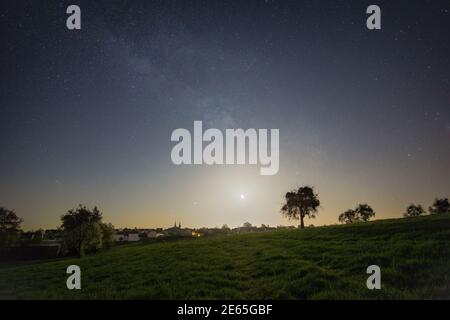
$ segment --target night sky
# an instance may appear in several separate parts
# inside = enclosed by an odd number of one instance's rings
[[[428,207],[435,197],[450,197],[450,1],[269,1],[39,1],[7,0],[0,3],[0,148],[0,205],[16,211],[25,221],[22,227],[29,229],[58,227],[61,214],[81,203],[91,206],[97,205],[104,212],[104,220],[118,227],[169,227],[176,219],[184,226],[236,226],[248,221],[254,224],[290,224],[279,212],[285,192],[299,185],[314,185],[322,203],[317,219],[305,222],[317,225],[336,223],[338,214],[361,203],[369,203],[377,213],[376,218],[400,217],[411,202]],[[178,127],[192,130],[194,120],[202,120],[206,128],[280,128],[280,170],[276,176],[261,176],[256,165],[176,166],[171,162],[171,132]],[[382,12],[382,30],[369,31],[366,27],[366,8],[371,4],[380,5]],[[82,31],[71,31],[66,28],[66,9],[71,3],[81,6]]]

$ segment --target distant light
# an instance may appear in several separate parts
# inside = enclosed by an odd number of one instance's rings
[[[245,199],[245,195],[243,194],[241,194],[240,197],[241,199]]]

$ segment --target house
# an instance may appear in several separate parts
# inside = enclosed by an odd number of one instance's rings
[[[137,233],[130,233],[129,235],[128,233],[128,237],[127,241],[132,242],[139,241],[140,239],[139,234]]]
[[[154,230],[150,230],[145,232],[147,238],[152,238],[152,239],[157,237],[157,232]]]
[[[114,234],[114,240],[115,242],[119,242],[126,241],[126,236],[123,234],[118,233]]]
[[[191,236],[192,230],[187,228],[183,228],[181,227],[181,223],[180,221],[177,227],[176,223],[176,221],[174,225],[174,226],[165,230],[165,233],[170,236],[180,237],[184,237]]]
[[[141,240],[138,233],[117,233],[115,234],[114,235],[114,241],[119,242],[133,242]]]

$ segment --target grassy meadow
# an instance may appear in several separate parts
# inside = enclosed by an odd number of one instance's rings
[[[146,244],[140,243],[118,246],[108,251],[79,259],[75,258],[17,263],[0,263],[0,298],[5,299],[235,299],[450,299],[450,215],[442,214],[412,218],[385,220],[349,225],[308,228],[303,230],[284,230]],[[66,285],[66,267],[72,264],[81,266],[82,290],[67,290]],[[366,286],[366,267],[373,264],[380,265],[382,290],[368,290]]]

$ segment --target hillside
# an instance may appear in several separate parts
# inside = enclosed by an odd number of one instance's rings
[[[198,239],[152,244],[136,244],[121,246],[100,254],[79,259],[61,259],[54,261],[0,265],[0,298],[63,299],[85,298],[92,299],[201,299],[205,298],[218,299],[226,298],[247,299],[365,299],[450,298],[450,215],[435,215],[415,218],[384,220],[352,225],[319,227],[302,230],[288,230]],[[80,265],[82,272],[82,290],[69,291],[66,287],[66,267],[72,264]],[[379,265],[381,269],[382,290],[368,290],[366,286],[366,267],[373,264]]]

